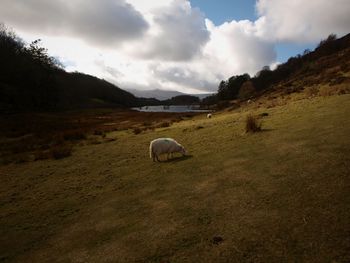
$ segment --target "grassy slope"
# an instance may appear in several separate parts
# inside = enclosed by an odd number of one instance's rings
[[[350,262],[350,137],[350,94],[292,102],[285,106],[266,109],[258,109],[257,113],[268,112],[269,116],[263,119],[264,132],[252,135],[243,134],[245,111],[219,114],[207,120],[204,115],[166,128],[135,135],[130,132],[115,132],[107,136],[116,138],[116,142],[77,148],[72,157],[58,161],[50,160],[0,167],[1,180],[0,195],[0,260],[20,262],[250,262]],[[161,163],[151,163],[148,154],[148,144],[151,139],[163,136],[174,137],[186,147],[192,156]],[[213,238],[220,236],[224,240],[218,244],[213,244]]]

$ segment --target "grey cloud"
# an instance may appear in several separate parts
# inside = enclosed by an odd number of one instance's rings
[[[187,68],[179,67],[169,67],[162,69],[154,65],[152,70],[155,78],[160,80],[162,82],[170,82],[175,83],[182,86],[204,91],[216,91],[217,87],[217,81],[211,81],[204,79],[203,75],[191,70]]]
[[[62,0],[51,1],[43,0],[2,0],[0,4],[0,16],[5,24],[24,30],[38,33],[51,34],[56,34],[64,36],[73,36],[84,39],[90,43],[99,45],[110,46],[121,44],[124,41],[139,38],[146,32],[149,26],[143,16],[131,5],[122,0],[103,0],[99,1],[87,0],[77,0],[69,2]]]
[[[101,72],[105,72],[109,74],[111,79],[113,79],[113,81],[117,80],[119,78],[124,76],[124,74],[117,69],[113,67],[106,65],[103,59],[99,59],[94,61],[95,65],[96,65],[103,71]]]

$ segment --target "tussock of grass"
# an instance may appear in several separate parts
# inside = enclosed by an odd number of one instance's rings
[[[261,131],[261,123],[258,123],[258,121],[256,117],[250,114],[246,117],[245,124],[245,129],[246,133],[253,133]]]

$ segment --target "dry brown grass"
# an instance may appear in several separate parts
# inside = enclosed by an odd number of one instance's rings
[[[54,113],[26,113],[1,116],[0,121],[0,164],[16,162],[20,159],[23,162],[34,160],[50,158],[47,150],[55,146],[70,144],[73,146],[82,140],[86,140],[89,135],[97,135],[105,138],[108,132],[132,129],[137,126],[141,131],[148,130],[153,130],[160,127],[169,127],[172,122],[176,122],[186,118],[191,118],[199,113],[165,113],[139,112],[122,109],[100,109],[96,110],[87,110],[70,112]],[[95,140],[95,143],[102,143],[102,141]],[[137,128],[134,132],[138,133]]]
[[[316,86],[309,86],[311,87],[306,87],[304,90],[305,94],[309,97],[312,97],[317,95],[318,93],[318,87]]]
[[[348,136],[350,128],[348,95],[296,101],[283,108],[266,110],[269,114],[268,121],[264,126],[272,131],[250,136],[243,136],[244,120],[240,113],[219,113],[213,126],[204,117],[162,129],[136,136],[129,132],[112,133],[117,137],[116,143],[76,147],[72,156],[61,161],[42,161],[0,167],[1,180],[0,189],[0,258],[6,262],[204,262],[349,262],[350,205],[349,198],[349,162],[350,150]],[[153,137],[171,136],[178,139],[190,152],[193,157],[154,164],[147,155],[149,142]],[[193,130],[198,125],[204,125],[205,129]],[[251,112],[256,115],[264,110]],[[181,132],[187,128],[189,133]]]
[[[326,86],[321,86],[318,93],[319,96],[323,96],[323,97],[335,95],[339,95],[346,94],[350,92],[350,84],[338,84],[340,85]]]

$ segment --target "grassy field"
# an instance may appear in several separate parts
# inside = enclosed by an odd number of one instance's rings
[[[270,108],[250,106],[233,111],[215,114],[211,120],[202,115],[176,123],[171,126],[134,134],[132,130],[110,132],[107,136],[115,140],[108,143],[79,145],[75,147],[71,156],[60,160],[45,160],[0,166],[0,261],[7,262],[335,262],[350,262],[350,94],[301,100]],[[154,164],[149,157],[148,149],[150,140],[163,136],[175,138],[187,148],[189,156]],[[255,114],[268,113],[267,117],[262,117],[262,132],[251,134],[244,133],[244,121],[248,113]]]

